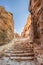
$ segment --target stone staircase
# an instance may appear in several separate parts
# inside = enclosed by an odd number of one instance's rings
[[[34,59],[33,55],[34,57],[34,53],[33,52],[25,51],[15,51],[12,53],[10,58],[16,60],[30,60]]]
[[[13,49],[15,50],[10,50],[6,52],[5,51],[5,56],[9,57],[11,60],[33,60],[34,58],[34,54],[33,49],[25,50],[17,50]]]
[[[12,60],[33,60],[34,58],[34,53],[33,48],[33,44],[31,44],[27,41],[23,41],[19,42],[21,41],[16,41],[15,45],[14,43],[13,49],[11,49],[5,52],[5,56],[7,56]]]

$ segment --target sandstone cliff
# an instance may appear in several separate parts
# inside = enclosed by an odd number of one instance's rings
[[[21,32],[21,36],[26,38],[27,36],[29,39],[29,41],[33,41],[33,30],[31,18],[31,15],[29,15],[27,19],[26,26],[25,24],[22,34]]]
[[[43,65],[43,0],[30,0],[30,11],[32,18],[33,25],[34,33],[34,48],[35,56],[38,61],[41,65]],[[39,64],[38,63],[38,65],[39,65]]]
[[[7,43],[13,39],[14,35],[14,24],[13,17],[12,13],[6,11],[4,7],[0,6],[0,45],[3,44]]]

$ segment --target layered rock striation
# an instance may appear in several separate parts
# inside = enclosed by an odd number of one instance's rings
[[[32,22],[33,25],[34,35],[34,47],[35,55],[38,61],[38,62],[42,64],[43,62],[43,0],[30,0],[30,8],[29,8],[31,13],[32,19],[33,24]]]
[[[31,19],[31,15],[29,15],[27,19],[26,25],[25,25],[23,30],[21,34],[22,37],[27,38],[28,38],[31,43],[33,40],[33,28]]]
[[[0,6],[0,45],[10,42],[12,40],[14,36],[14,27],[13,14],[11,13],[6,11],[4,7]]]

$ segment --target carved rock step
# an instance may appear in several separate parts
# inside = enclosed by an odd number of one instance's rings
[[[25,53],[35,53],[31,50],[27,50],[29,51],[25,50],[23,51],[14,51],[11,53],[15,54],[19,54],[22,53],[20,54]]]
[[[22,57],[22,56],[26,57],[24,56],[34,56],[34,53],[21,53],[23,54],[19,53],[21,54],[11,54],[11,56],[16,56],[16,57],[18,56]]]
[[[23,49],[19,48],[17,48],[12,51],[33,51],[33,48],[21,48]]]
[[[7,53],[28,53],[26,52],[30,53],[28,52],[34,52],[33,49],[30,49],[26,50],[28,49],[20,50],[14,49],[16,50],[9,50],[4,52]]]
[[[28,57],[10,57],[11,60],[19,60],[17,61],[22,60],[33,60],[35,58],[30,56]]]
[[[34,59],[34,52],[33,51],[31,52],[25,50],[25,51],[20,50],[22,51],[18,50],[19,51],[16,50],[14,51],[9,51],[5,53],[5,56],[10,57],[11,60],[30,60]]]
[[[13,51],[15,52],[11,51],[8,51],[4,53],[6,54],[10,55],[8,54],[13,55],[34,55],[34,52],[32,51]]]

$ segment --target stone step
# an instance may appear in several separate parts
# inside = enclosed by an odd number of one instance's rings
[[[26,52],[30,53],[28,52],[33,52],[33,49],[29,50],[25,49],[27,50],[17,50],[9,51],[5,51],[5,53],[28,53]]]
[[[23,53],[21,54],[11,54],[11,56],[34,56],[34,53]]]
[[[12,52],[9,51],[5,53],[5,56],[10,57],[10,56],[13,57],[25,57],[34,56],[34,52],[32,51],[33,52],[25,51],[21,51],[23,50],[19,51],[13,51],[15,52],[11,51]]]
[[[28,50],[32,50],[34,49],[30,47],[22,48],[24,47],[20,48],[22,47],[13,48],[16,50],[21,50],[19,49],[23,50],[28,49]]]
[[[25,51],[19,50],[20,51],[14,50],[16,51],[11,52],[15,54],[18,53],[16,54],[23,53],[33,53],[33,50],[23,50]]]
[[[19,60],[17,61],[22,60],[33,60],[35,58],[33,57],[29,56],[31,57],[10,57],[11,60]]]

